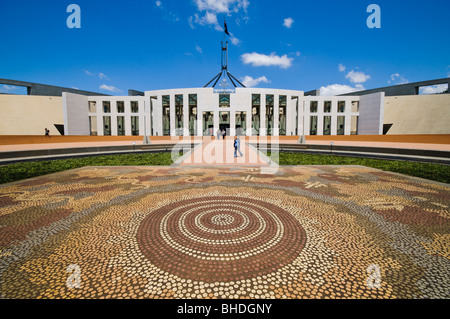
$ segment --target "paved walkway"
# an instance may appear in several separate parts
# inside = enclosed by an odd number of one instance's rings
[[[358,166],[282,167],[272,174],[264,173],[263,168],[239,166],[232,167],[87,167],[0,186],[0,298],[205,298],[290,298],[425,298],[450,298],[450,186]]]
[[[270,160],[262,155],[259,151],[242,140],[240,149],[243,155],[237,152],[238,157],[234,157],[234,139],[228,138],[230,139],[220,140],[205,141],[184,157],[180,165],[198,165],[202,166],[235,165],[237,164],[241,166],[246,165],[268,166],[270,164]]]

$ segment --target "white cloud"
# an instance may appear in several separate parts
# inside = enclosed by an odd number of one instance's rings
[[[254,87],[261,83],[270,83],[270,82],[265,76],[261,76],[261,77],[255,79],[250,76],[246,75],[242,80],[241,82],[247,87],[250,88],[250,87]]]
[[[204,26],[206,25],[213,26],[215,30],[223,32],[223,27],[219,23],[217,18],[217,14],[226,14],[230,17],[232,13],[237,13],[242,10],[247,14],[247,9],[250,3],[248,0],[194,0],[194,4],[196,5],[197,9],[201,14],[197,13],[187,19],[190,27],[194,29],[196,23],[197,24]],[[239,43],[239,40],[233,36],[234,35],[230,32],[232,37],[231,40],[233,44]],[[246,16],[241,19],[247,22],[249,17]],[[238,25],[240,20],[240,19],[236,19]]]
[[[438,85],[434,85],[430,86],[422,87],[419,88],[419,94],[425,94],[423,95],[430,94],[439,94],[447,90],[448,89],[448,85],[446,84],[442,84]]]
[[[203,52],[201,47],[197,45],[196,46],[196,51],[202,54]]]
[[[231,33],[230,39],[233,45],[238,45],[240,42],[240,40],[238,39]]]
[[[156,0],[156,2],[155,2],[157,7],[161,7],[162,3],[160,2],[162,1]]]
[[[352,70],[346,76],[346,78],[350,80],[350,82],[355,83],[363,83],[370,79],[370,75],[367,75],[362,72],[360,72]]]
[[[85,74],[89,75],[90,76],[94,76],[94,74],[87,70],[85,70]]]
[[[292,27],[292,25],[294,22],[294,20],[290,17],[285,19],[284,20],[283,26],[284,25],[287,29],[288,27],[288,29]]]
[[[300,57],[301,56],[301,52],[299,51],[297,51],[296,54],[297,57]]]
[[[0,93],[9,93],[14,91],[18,89],[18,88],[19,87],[15,86],[4,85],[0,87]]]
[[[217,14],[210,12],[206,12],[205,16],[201,17],[197,14],[194,14],[194,19],[195,23],[199,24],[203,26],[205,25],[209,25],[213,26],[215,30],[219,31],[223,31],[223,28],[219,25],[217,17]],[[191,20],[191,22],[191,28],[193,25]]]
[[[245,12],[250,4],[248,0],[195,0],[195,3],[199,11],[210,11],[218,13],[224,13],[237,12],[243,9]]]
[[[102,79],[111,80],[103,73],[99,73],[98,75],[100,79]]]
[[[390,81],[389,79],[388,84],[390,84],[394,82],[394,81],[398,81],[397,82],[393,84],[405,84],[410,82],[398,73],[394,74],[393,73],[390,77]]]
[[[332,84],[325,87],[321,87],[320,90],[320,95],[323,96],[333,96],[343,94],[350,93],[358,91],[363,90],[365,89],[363,85],[359,84],[358,84],[354,87],[347,85],[336,84]]]
[[[241,58],[244,64],[251,64],[254,66],[278,66],[285,69],[290,67],[292,64],[293,58],[289,58],[286,54],[282,56],[279,56],[273,53],[269,56],[269,55],[260,54],[255,52],[253,53],[246,53],[241,56]]]
[[[344,72],[346,70],[346,66],[342,65],[344,64],[340,64],[338,65],[338,69],[340,72]]]
[[[195,29],[194,22],[194,18],[195,17],[191,16],[188,18],[188,22],[191,28],[194,29]]]
[[[99,89],[111,92],[121,92],[121,90],[113,86],[109,86],[105,84],[102,84],[99,88]]]

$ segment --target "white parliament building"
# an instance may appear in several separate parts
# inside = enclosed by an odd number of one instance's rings
[[[190,89],[175,89],[152,91],[146,91],[144,96],[86,96],[63,92],[64,135],[161,136],[214,136],[218,130],[226,130],[228,136],[240,135],[251,136],[337,135],[359,135],[366,134],[377,135],[382,134],[384,97],[383,92],[361,96],[304,96],[304,92],[288,90],[252,88],[235,88],[234,92],[227,92],[210,88],[194,88]]]
[[[149,91],[137,96],[89,96],[65,92],[62,97],[63,103],[64,135],[161,136],[215,136],[218,130],[225,130],[227,136],[294,136],[317,135],[383,135],[384,92],[360,96],[305,96],[303,91],[275,89],[247,88],[228,72],[228,42],[225,47],[222,42],[222,70],[204,88],[192,88]],[[213,82],[212,88],[207,86]]]

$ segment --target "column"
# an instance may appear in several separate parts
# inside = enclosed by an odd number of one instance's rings
[[[272,136],[279,136],[279,103],[280,95],[276,94],[274,94],[274,119],[273,126],[274,124],[273,132]]]
[[[261,94],[260,97],[260,136],[266,136],[266,94]]]
[[[189,129],[189,94],[183,94],[183,136],[190,136]]]

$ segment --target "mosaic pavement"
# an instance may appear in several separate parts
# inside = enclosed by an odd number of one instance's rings
[[[323,166],[319,167],[282,167],[272,175],[258,168],[126,167],[83,168],[11,184],[0,187],[0,298],[11,298],[450,298],[450,186],[357,166]]]

